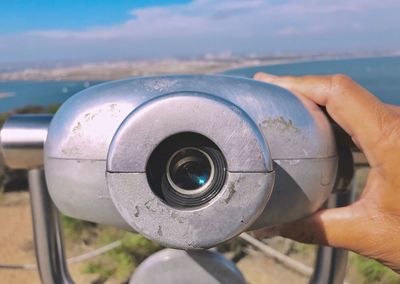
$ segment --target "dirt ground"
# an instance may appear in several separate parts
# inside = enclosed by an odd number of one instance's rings
[[[243,274],[248,284],[258,284],[262,283],[271,284],[292,283],[301,284],[305,284],[309,282],[308,278],[287,269],[283,266],[278,264],[273,260],[266,257],[260,252],[256,251],[251,251],[248,255],[238,262],[237,265],[240,270]]]
[[[4,264],[35,264],[34,248],[33,241],[31,215],[28,192],[11,192],[0,195],[0,266]],[[237,266],[242,272],[249,284],[253,284],[266,283],[270,284],[281,283],[309,283],[307,278],[287,268],[254,249],[249,246],[245,250],[247,254],[237,262]],[[40,279],[36,270],[4,269],[0,268],[0,284],[26,284],[24,283],[35,284],[40,283]],[[73,280],[78,284],[83,283],[98,283],[99,276],[94,274],[86,274],[82,272],[87,262],[67,265]],[[295,250],[291,249],[291,257],[311,267],[315,257],[313,248],[298,246]],[[74,242],[67,246],[67,257],[79,255],[93,250],[95,248],[81,243]],[[285,239],[281,238],[275,238],[267,240],[267,244],[276,249],[287,252]],[[348,280],[352,283],[362,283],[361,279],[358,275],[348,271]],[[120,283],[116,279],[109,278],[105,283],[111,284]],[[233,253],[228,253],[229,258],[233,257]]]
[[[4,193],[0,198],[0,264],[35,264],[31,214],[29,202],[29,194],[25,192]],[[0,283],[9,284],[33,284],[40,283],[40,279],[36,270],[4,269],[0,269]],[[76,283],[92,283],[94,276],[81,273],[84,263],[75,264],[69,265],[69,269],[72,276]]]
[[[26,192],[12,192],[3,194],[0,198],[0,264],[35,264],[31,216],[29,201],[29,194]],[[251,250],[249,254],[240,260],[237,264],[239,268],[243,273],[249,284],[264,283],[270,284],[287,282],[300,283],[306,283],[307,279],[294,272],[288,270],[255,250]],[[0,269],[0,283],[35,284],[40,284],[40,279],[36,270],[6,269]],[[86,263],[68,265],[68,267],[73,279],[77,284],[82,283],[93,283],[97,279],[96,275],[90,275],[82,273],[82,269]],[[87,247],[78,246],[74,248],[68,248],[67,255],[71,256],[83,253],[92,249]]]
[[[35,263],[33,242],[32,241],[32,228],[28,193],[24,192],[25,193],[7,193],[2,196],[0,202],[0,222],[1,226],[0,235],[0,264],[7,264]],[[16,270],[0,269],[0,278],[2,283],[39,283],[39,278],[37,272],[32,270]]]

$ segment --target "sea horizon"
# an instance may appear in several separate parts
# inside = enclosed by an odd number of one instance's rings
[[[165,66],[166,62],[160,63],[159,74],[194,73],[217,73],[248,77],[259,71],[268,72],[278,75],[330,74],[335,73],[342,73],[347,74],[387,103],[400,104],[400,55],[341,58],[322,58],[311,60],[271,61],[265,64],[257,64],[254,60],[246,63],[253,66],[244,67],[245,62],[235,62],[231,63],[227,60],[219,66],[203,64],[199,61],[182,61],[182,66]],[[107,81],[107,76],[103,76],[104,80],[91,80],[91,73],[96,67],[81,69],[79,75],[81,80],[60,79],[56,80],[16,80],[0,81],[0,113],[8,112],[28,105],[33,106],[46,106],[54,104],[60,104],[76,93],[88,87]],[[136,67],[135,71],[129,71],[126,66],[115,79],[119,79],[157,74],[157,66],[152,66],[150,71],[145,65]],[[100,75],[117,72],[118,68],[111,62],[109,70],[104,64]],[[88,75],[85,78],[85,71]]]

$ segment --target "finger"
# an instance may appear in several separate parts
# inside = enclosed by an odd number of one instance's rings
[[[358,247],[360,236],[360,227],[356,225],[360,217],[355,211],[352,205],[345,207],[321,210],[310,216],[292,223],[284,225],[279,228],[280,235],[301,242],[322,245],[337,247],[348,249],[352,248],[353,249]]]
[[[330,116],[349,134],[357,141],[372,166],[381,157],[380,153],[380,149],[382,145],[384,129],[386,119],[386,106],[366,90],[346,76],[341,75],[325,76],[285,77],[276,76],[264,73],[257,73],[254,77],[255,79],[274,84],[290,90],[296,94],[300,94],[320,105],[325,106]]]

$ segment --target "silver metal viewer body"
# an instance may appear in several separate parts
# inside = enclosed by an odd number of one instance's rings
[[[69,99],[54,116],[49,127],[44,152],[45,173],[50,195],[61,212],[72,217],[112,225],[139,232],[149,238],[169,247],[186,249],[211,247],[233,237],[246,230],[283,224],[308,215],[317,210],[328,197],[334,186],[337,168],[337,156],[334,136],[328,120],[318,107],[307,101],[301,101],[291,93],[279,87],[247,79],[224,76],[187,75],[183,76],[164,76],[130,79],[102,84],[83,91]]]

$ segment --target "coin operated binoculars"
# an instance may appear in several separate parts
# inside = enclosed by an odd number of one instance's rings
[[[284,224],[311,214],[321,207],[333,191],[337,179],[338,155],[334,133],[327,117],[317,106],[308,101],[302,101],[286,90],[275,86],[243,78],[214,75],[189,75],[185,76],[165,76],[129,79],[102,84],[85,90],[70,98],[54,116],[15,116],[5,124],[1,136],[5,159],[9,166],[16,168],[29,168],[44,165],[46,181],[51,200],[62,213],[75,218],[111,225],[137,232],[167,247],[187,250],[213,247],[245,231]]]

